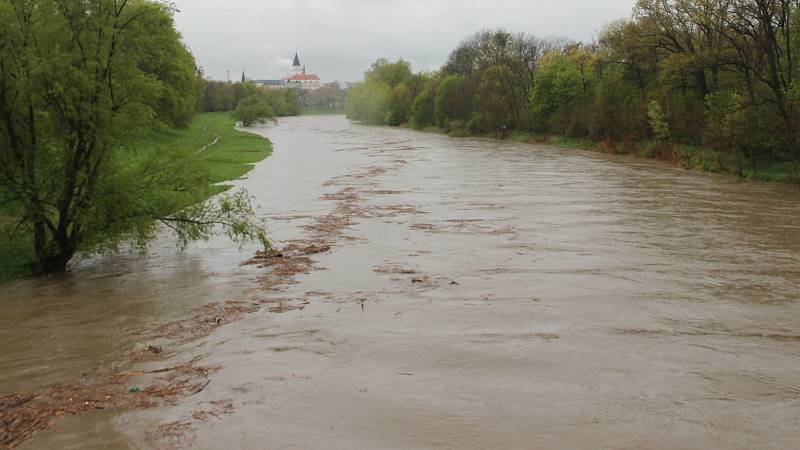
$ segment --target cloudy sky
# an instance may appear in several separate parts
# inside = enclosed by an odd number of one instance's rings
[[[452,49],[465,37],[483,28],[503,27],[510,31],[522,31],[544,37],[562,37],[588,41],[608,22],[628,16],[636,0],[246,0],[175,0],[179,12],[176,17],[177,26],[209,78],[225,79],[228,69],[235,80],[244,69],[250,78],[280,78],[288,72],[291,57],[298,52],[309,73],[316,73],[325,81],[354,81],[360,79],[365,69],[378,57],[393,59],[401,57],[411,62],[415,70],[432,70],[441,66]]]

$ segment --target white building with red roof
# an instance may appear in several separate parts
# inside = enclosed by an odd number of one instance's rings
[[[322,83],[319,77],[314,74],[307,74],[305,66],[300,65],[299,55],[295,54],[292,69],[292,73],[288,75],[284,78],[287,87],[292,88],[296,88],[306,90],[314,90],[322,87]]]

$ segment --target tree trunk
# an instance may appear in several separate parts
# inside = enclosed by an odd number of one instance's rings
[[[71,259],[73,255],[59,254],[48,256],[43,259],[36,262],[37,266],[37,270],[35,274],[39,275],[63,273],[66,272],[68,263]]]
[[[697,87],[698,94],[701,101],[705,103],[705,99],[709,92],[705,70],[701,69],[702,70],[696,70],[694,74]]]
[[[66,271],[68,262],[72,259],[76,251],[76,247],[67,236],[56,236],[48,240],[46,233],[46,228],[44,223],[36,223],[34,226],[34,248],[35,258],[33,270],[35,274],[40,275],[58,273],[62,273]]]

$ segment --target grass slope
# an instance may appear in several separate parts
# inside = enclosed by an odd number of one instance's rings
[[[188,129],[168,129],[157,132],[150,138],[144,141],[145,145],[177,147],[189,151],[198,151],[199,155],[208,165],[214,183],[237,179],[251,170],[254,164],[264,159],[271,154],[272,148],[270,142],[261,136],[236,130],[234,121],[228,113],[206,113],[197,116]]]
[[[266,158],[272,151],[271,142],[260,136],[236,130],[234,122],[229,113],[206,113],[198,115],[188,129],[164,129],[141,141],[138,145],[177,148],[196,152],[207,165],[211,174],[211,182],[216,183],[237,179],[251,170],[254,164]],[[0,282],[29,275],[27,264],[32,258],[32,238],[26,230],[16,230],[16,224],[9,215],[4,215],[0,210]],[[227,186],[219,186],[218,191],[226,190]]]

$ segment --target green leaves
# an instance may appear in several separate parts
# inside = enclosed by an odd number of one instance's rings
[[[596,43],[543,40],[521,33],[513,34],[501,29],[482,29],[459,44],[438,73],[412,75],[406,62],[378,59],[365,74],[365,81],[351,90],[348,100],[348,117],[368,123],[396,125],[409,121],[415,129],[435,125],[454,135],[495,133],[503,137],[510,130],[591,138],[607,151],[638,152],[677,161],[676,145],[710,147],[695,152],[705,168],[757,177],[765,167],[800,182],[800,34],[800,7],[797,0],[637,0],[632,18],[618,20],[605,27]],[[644,152],[651,137],[660,143],[659,151]]]
[[[351,88],[347,101],[346,112],[348,118],[370,124],[385,124],[392,88],[387,84],[377,81],[368,79],[368,80]]]
[[[423,88],[419,95],[414,99],[411,110],[411,125],[418,130],[435,124],[435,102],[436,86],[435,79],[427,79]]]
[[[662,143],[669,141],[669,126],[667,122],[666,117],[660,105],[657,101],[654,100],[649,103],[647,113],[651,129],[657,142]]]
[[[582,95],[582,86],[581,75],[577,67],[560,54],[551,54],[541,65],[536,74],[533,92],[532,108],[535,114],[539,132],[549,128],[551,117],[561,110],[570,107],[574,101]]]
[[[348,96],[346,110],[348,118],[370,124],[383,124],[396,126],[408,121],[412,104],[416,95],[411,86],[414,76],[411,71],[409,63],[401,59],[391,64],[387,59],[379,59],[373,63],[370,69],[365,74],[364,82],[352,87]]]
[[[222,228],[223,233],[232,240],[241,244],[246,242],[257,241],[263,244],[265,251],[270,249],[263,223],[257,219],[253,211],[252,200],[247,191],[243,189],[231,194],[221,194],[206,202],[193,205],[170,215],[154,217],[173,230],[176,234],[179,244],[185,248],[191,241],[206,240],[211,237],[218,227]]]
[[[112,0],[88,0],[76,2],[45,0],[0,0],[0,131],[0,197],[5,205],[0,214],[9,217],[30,239],[36,272],[63,271],[74,254],[82,250],[114,251],[121,241],[130,240],[143,250],[156,233],[156,220],[171,224],[181,243],[207,238],[217,224],[235,240],[264,239],[263,229],[253,220],[252,209],[245,192],[206,201],[216,190],[210,183],[210,175],[194,149],[157,148],[142,142],[158,127],[182,127],[188,125],[195,110],[197,76],[194,60],[175,29],[172,17],[174,9],[158,1],[121,2]],[[273,115],[269,105],[255,116]]]
[[[245,127],[260,123],[264,123],[275,118],[275,112],[273,108],[265,98],[258,94],[254,94],[241,100],[233,113],[232,117],[237,121],[242,123]]]

